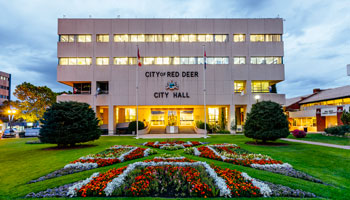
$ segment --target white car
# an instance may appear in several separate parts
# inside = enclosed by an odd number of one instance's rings
[[[25,137],[37,137],[39,136],[40,128],[32,128],[30,129],[26,129],[25,132]]]
[[[3,134],[2,137],[3,138],[16,137],[16,132],[12,129],[6,129]]]

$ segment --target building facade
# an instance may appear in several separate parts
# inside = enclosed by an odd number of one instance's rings
[[[204,83],[203,53],[205,48],[207,59],[205,83],[206,87],[206,115],[207,122],[230,130],[231,126],[244,124],[245,117],[250,108],[256,101],[255,97],[259,94],[260,100],[269,100],[285,104],[285,94],[277,94],[276,84],[284,80],[284,66],[283,62],[284,46],[282,38],[283,32],[283,21],[280,17],[275,19],[58,19],[58,30],[59,40],[57,44],[58,65],[57,70],[57,81],[72,87],[73,94],[58,96],[58,101],[64,101],[73,100],[90,104],[101,120],[101,126],[108,129],[109,134],[115,133],[117,124],[134,121],[136,117],[136,89],[137,49],[139,49],[142,65],[138,70],[139,87],[138,91],[139,119],[151,127],[179,126],[180,131],[195,126],[196,121],[204,121],[204,97],[203,93]]]
[[[9,100],[10,100],[11,92],[11,74],[10,74],[0,71],[0,106],[4,101]]]
[[[325,128],[340,125],[342,125],[341,116],[344,110],[349,111],[350,101],[350,85],[341,87],[326,89],[314,89],[312,94],[307,95],[299,97],[292,98],[286,100],[286,109],[290,124],[290,130],[298,129],[302,130],[305,128],[310,132],[322,132]]]

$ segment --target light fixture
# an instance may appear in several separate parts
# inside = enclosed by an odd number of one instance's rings
[[[254,99],[255,98],[257,100],[261,99],[260,98],[260,95],[255,95]]]

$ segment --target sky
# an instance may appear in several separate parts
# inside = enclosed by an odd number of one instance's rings
[[[56,92],[70,90],[70,88],[56,81],[57,55],[57,18],[90,18],[131,18],[273,18],[280,17],[284,19],[284,33],[283,37],[284,47],[285,81],[277,84],[278,93],[285,94],[287,98],[308,94],[315,88],[323,89],[349,85],[350,78],[347,74],[346,65],[350,63],[350,0],[268,0],[153,0],[66,0],[0,0],[0,70],[12,74],[12,88],[26,81],[38,86],[46,85]]]

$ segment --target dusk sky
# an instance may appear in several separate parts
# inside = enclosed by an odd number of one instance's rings
[[[57,18],[75,18],[117,18],[120,14],[120,18],[275,18],[279,16],[284,19],[284,32],[283,39],[285,47],[285,54],[284,59],[286,80],[281,83],[277,84],[278,92],[286,94],[288,98],[311,93],[313,88],[331,88],[350,84],[350,78],[346,73],[346,65],[350,63],[350,0],[339,0],[335,1],[317,0],[284,1],[278,0],[219,0],[208,1],[204,0],[169,0],[165,1],[131,0],[126,1],[108,0],[62,0],[58,1],[30,0],[0,0],[0,70],[12,74],[12,88],[25,81],[37,85],[45,85],[56,91],[70,90],[70,88],[56,81],[57,55]]]

